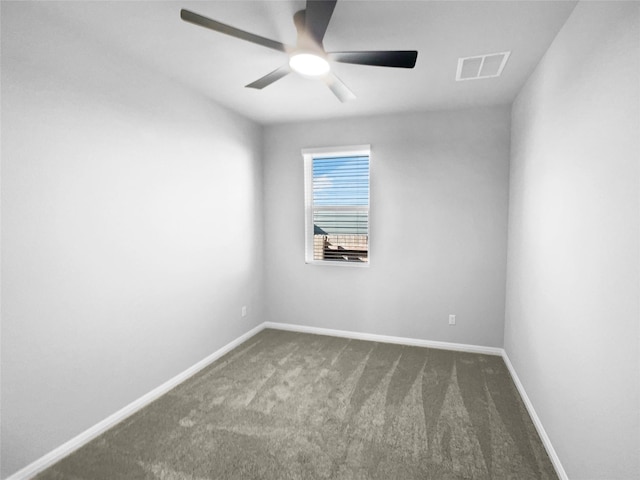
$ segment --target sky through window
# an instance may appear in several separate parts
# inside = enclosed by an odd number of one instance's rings
[[[315,206],[367,206],[369,199],[369,156],[350,156],[348,157],[322,158],[315,158],[313,162],[313,201]]]

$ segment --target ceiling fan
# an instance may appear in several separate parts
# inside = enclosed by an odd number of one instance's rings
[[[293,71],[305,77],[322,79],[341,102],[355,99],[355,95],[331,70],[330,61],[363,65],[403,68],[414,68],[418,51],[356,51],[326,52],[323,45],[323,39],[336,4],[338,0],[307,0],[306,8],[295,13],[294,22],[297,29],[297,41],[294,47],[234,27],[211,19],[185,9],[180,12],[182,20],[259,45],[286,53],[289,57],[289,62],[246,86],[250,88],[261,89],[275,82]]]

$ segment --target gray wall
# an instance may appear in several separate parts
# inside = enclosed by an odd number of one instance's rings
[[[571,480],[640,479],[639,318],[640,267],[639,204],[640,119],[639,30],[638,23],[640,3],[580,2],[512,107],[512,151],[505,348]]]
[[[70,26],[57,25],[56,18],[43,16],[42,5],[2,3],[2,477],[16,471],[181,372],[261,322],[262,229],[261,218],[261,127],[214,105],[119,53],[74,34]],[[240,319],[241,305],[249,305],[249,317]]]
[[[398,115],[288,124],[267,127],[265,131],[265,290],[269,320],[311,326],[442,341],[501,347],[503,340],[509,153],[509,107]],[[305,265],[304,260],[304,208],[302,148],[351,145],[371,143],[371,264],[368,268]],[[457,314],[457,326],[448,326],[449,313]]]

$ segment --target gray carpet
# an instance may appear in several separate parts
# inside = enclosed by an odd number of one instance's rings
[[[501,357],[270,330],[263,331],[156,401],[39,475],[36,479],[77,480],[152,479],[171,480],[236,479],[286,480],[290,479],[391,480],[431,479],[435,480],[472,479],[557,479],[554,470]]]

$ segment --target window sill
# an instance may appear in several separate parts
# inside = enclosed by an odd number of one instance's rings
[[[331,266],[353,268],[368,268],[371,264],[368,262],[357,262],[335,261],[307,261],[304,263],[308,265],[319,266]]]

